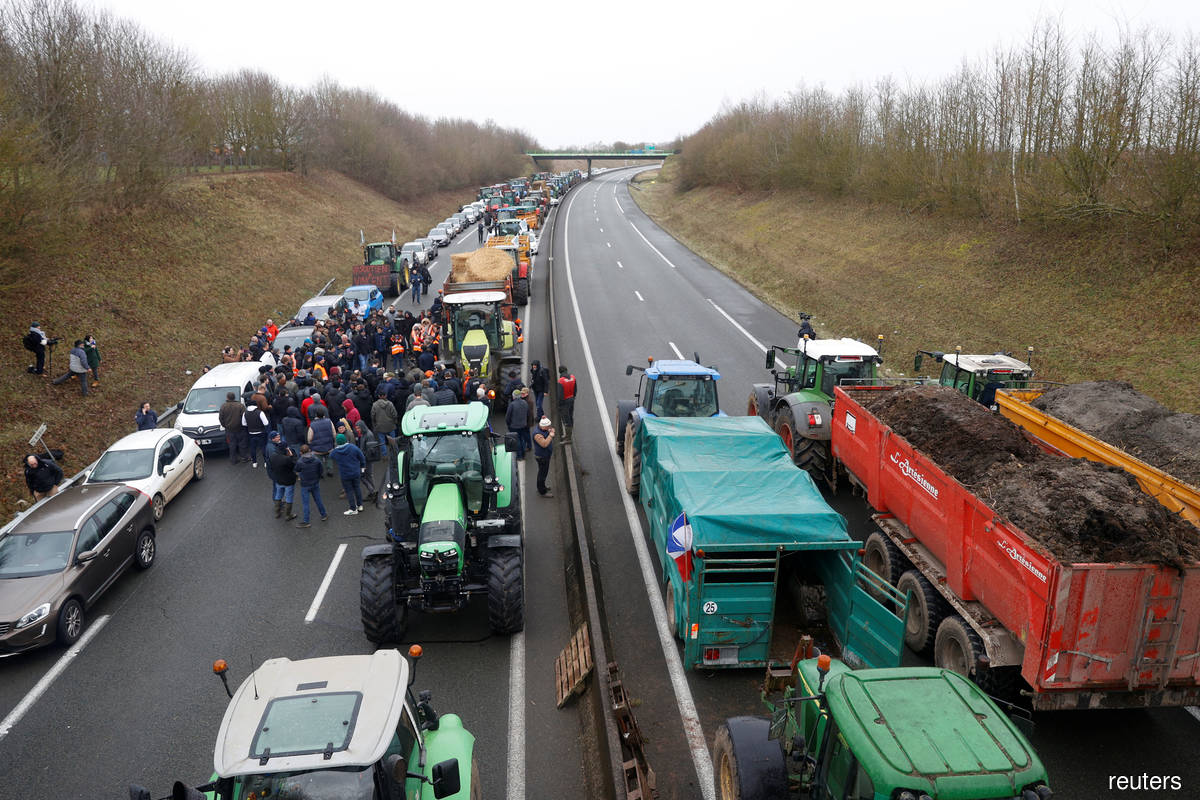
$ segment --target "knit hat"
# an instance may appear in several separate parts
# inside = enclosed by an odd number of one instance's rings
[[[548,417],[542,417],[539,423],[539,427],[544,430],[550,428],[552,423]]]
[[[559,374],[564,375],[565,375],[569,374],[566,366],[559,366],[558,370]]]
[[[517,399],[521,397],[521,390],[519,389],[514,389],[512,393],[512,397],[513,399]]]
[[[340,433],[336,435],[335,440],[336,444],[339,445],[346,444],[348,440],[345,434]]]

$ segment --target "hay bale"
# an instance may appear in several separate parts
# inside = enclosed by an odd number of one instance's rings
[[[512,258],[506,252],[491,248],[482,248],[467,254],[453,254],[451,261],[451,283],[502,280],[511,273],[513,266]]]

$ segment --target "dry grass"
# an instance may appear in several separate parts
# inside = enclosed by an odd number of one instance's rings
[[[5,291],[0,302],[9,329],[0,346],[8,377],[0,385],[0,404],[10,410],[0,428],[0,499],[7,516],[26,493],[21,459],[28,450],[27,440],[40,422],[48,423],[47,443],[67,450],[64,469],[69,476],[96,458],[109,444],[134,429],[134,410],[147,399],[157,411],[181,399],[202,365],[218,363],[223,344],[245,345],[253,331],[269,317],[284,320],[331,277],[341,289],[350,284],[350,269],[360,256],[359,230],[364,228],[368,241],[386,239],[394,226],[400,242],[422,234],[472,194],[468,190],[428,196],[415,203],[400,205],[338,174],[318,173],[302,178],[290,173],[196,176],[177,183],[167,204],[135,213],[95,220],[66,240],[50,242],[25,265],[28,280]],[[55,372],[65,371],[70,342],[91,333],[97,337],[102,358],[100,386],[82,399],[77,381],[56,387],[24,371],[32,356],[19,343],[31,319],[38,319],[49,334],[65,338],[53,357]]]
[[[916,348],[949,350],[960,344],[966,352],[1010,351],[1019,356],[1029,344],[1035,347],[1034,366],[1041,377],[1053,380],[1122,379],[1174,409],[1200,412],[1200,326],[1196,318],[1196,298],[1200,296],[1200,245],[1182,248],[1164,261],[1150,236],[1113,225],[1062,232],[1029,227],[1003,229],[981,220],[905,214],[892,209],[795,193],[736,193],[708,188],[681,194],[674,190],[671,164],[660,173],[646,173],[632,194],[644,210],[679,240],[794,320],[802,310],[812,313],[822,336],[849,336],[869,342],[885,334],[885,362],[894,374],[909,372]]]

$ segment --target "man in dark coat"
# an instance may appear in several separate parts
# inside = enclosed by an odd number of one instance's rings
[[[63,473],[61,469],[53,460],[34,454],[30,454],[26,457],[24,470],[26,483],[35,501],[56,493],[63,478]]]

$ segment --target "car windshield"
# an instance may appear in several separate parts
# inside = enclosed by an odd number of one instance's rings
[[[278,334],[273,343],[274,348],[282,352],[285,346],[289,346],[294,350],[303,345],[306,339],[311,338],[313,327],[305,326],[300,327],[285,329]]]
[[[184,401],[183,412],[196,414],[217,412],[225,401],[227,393],[233,392],[235,397],[240,395],[240,389],[234,386],[223,387],[194,388],[189,393]]]
[[[299,772],[284,772],[244,776],[240,782],[240,790],[236,796],[237,800],[250,800],[254,798],[286,798],[290,800],[376,800],[377,796],[372,766],[339,768]]]
[[[131,450],[109,450],[99,460],[89,477],[87,482],[120,482],[147,478],[152,474],[154,465],[154,448]]]
[[[11,533],[0,539],[0,579],[26,578],[62,572],[69,562],[74,531],[30,533]]]
[[[656,379],[648,411],[659,416],[694,417],[712,416],[718,412],[715,382],[706,376],[663,376]]]
[[[401,252],[405,254],[411,253],[423,249],[420,244],[407,244],[403,246],[403,247]]]
[[[354,288],[346,291],[343,296],[346,300],[351,302],[355,300],[366,301],[370,299],[370,289],[364,288]]]

